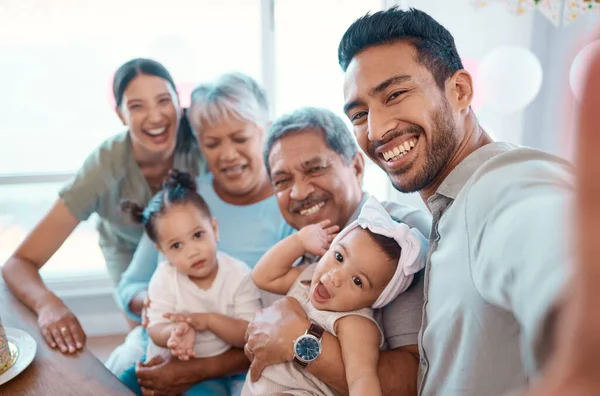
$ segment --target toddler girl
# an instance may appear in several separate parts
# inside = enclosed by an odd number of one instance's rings
[[[151,360],[155,355],[171,354],[182,360],[220,355],[232,347],[243,348],[245,331],[256,310],[261,308],[259,291],[250,279],[250,268],[244,263],[217,250],[218,226],[203,198],[197,193],[195,184],[191,175],[173,170],[161,193],[151,200],[145,209],[130,202],[124,202],[121,207],[130,213],[133,219],[144,224],[145,230],[167,260],[158,266],[149,284],[148,295],[151,302],[147,312],[148,320],[148,333],[151,339],[148,346],[146,360]],[[210,394],[215,395],[238,395],[246,375],[240,375],[227,378],[205,381],[190,388],[184,395]]]

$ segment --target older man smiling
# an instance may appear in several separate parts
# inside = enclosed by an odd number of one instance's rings
[[[364,175],[364,159],[351,133],[341,118],[327,110],[315,108],[303,108],[280,118],[271,126],[265,149],[265,162],[274,187],[281,212],[288,224],[297,229],[325,220],[342,228],[356,218],[368,196],[361,188]],[[384,394],[407,395],[416,393],[418,362],[417,338],[420,326],[423,301],[422,280],[420,276],[413,286],[388,306],[378,311],[375,316],[384,332],[386,340],[385,350],[379,355],[379,374]],[[250,370],[252,379],[257,379],[265,366],[294,360],[293,342],[310,329],[311,323],[296,300],[287,298],[279,300],[258,314],[248,328],[246,353],[253,362]],[[339,344],[336,338],[326,332],[322,337],[322,346],[320,355],[305,368],[332,388],[343,394],[347,393],[344,366]],[[384,206],[392,216],[418,229],[426,236],[430,235],[431,218],[428,213],[411,207],[385,201]],[[309,264],[315,262],[317,258],[305,256],[300,264]]]

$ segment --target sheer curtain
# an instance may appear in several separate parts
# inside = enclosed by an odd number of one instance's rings
[[[543,68],[544,76],[541,90],[535,99],[525,110],[523,125],[523,144],[556,154],[573,160],[572,150],[575,139],[573,132],[573,123],[569,116],[573,113],[576,101],[569,83],[569,75],[572,63],[577,54],[582,48],[594,25],[598,23],[600,17],[595,13],[583,16],[567,26],[555,27],[542,15],[537,12],[534,16],[531,37],[531,50],[539,59]]]

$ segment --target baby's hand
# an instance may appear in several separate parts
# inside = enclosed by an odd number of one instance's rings
[[[182,360],[188,360],[191,358],[195,357],[194,347],[195,339],[195,330],[186,322],[174,325],[171,331],[171,335],[167,341],[167,346],[171,351],[172,355]]]
[[[318,256],[323,256],[327,251],[331,243],[339,230],[339,226],[336,225],[330,226],[331,222],[330,220],[325,220],[321,222],[303,227],[298,233],[298,236],[302,244],[303,249],[310,254]]]
[[[210,313],[164,313],[163,317],[170,320],[174,322],[188,323],[194,330],[199,331],[204,331],[209,329],[209,323]]]

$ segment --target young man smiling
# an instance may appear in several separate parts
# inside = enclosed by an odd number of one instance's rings
[[[473,78],[463,68],[452,35],[429,15],[414,9],[406,11],[394,8],[358,19],[345,33],[339,46],[338,58],[345,75],[345,113],[351,121],[358,143],[374,162],[386,172],[396,189],[402,192],[419,192],[434,216],[429,255],[425,271],[425,305],[419,343],[421,360],[420,394],[426,396],[466,396],[497,395],[525,386],[538,372],[551,348],[552,330],[561,292],[569,278],[567,265],[573,258],[563,237],[568,233],[565,212],[574,193],[573,166],[561,159],[543,152],[506,143],[495,143],[479,124],[470,106],[473,96]]]

